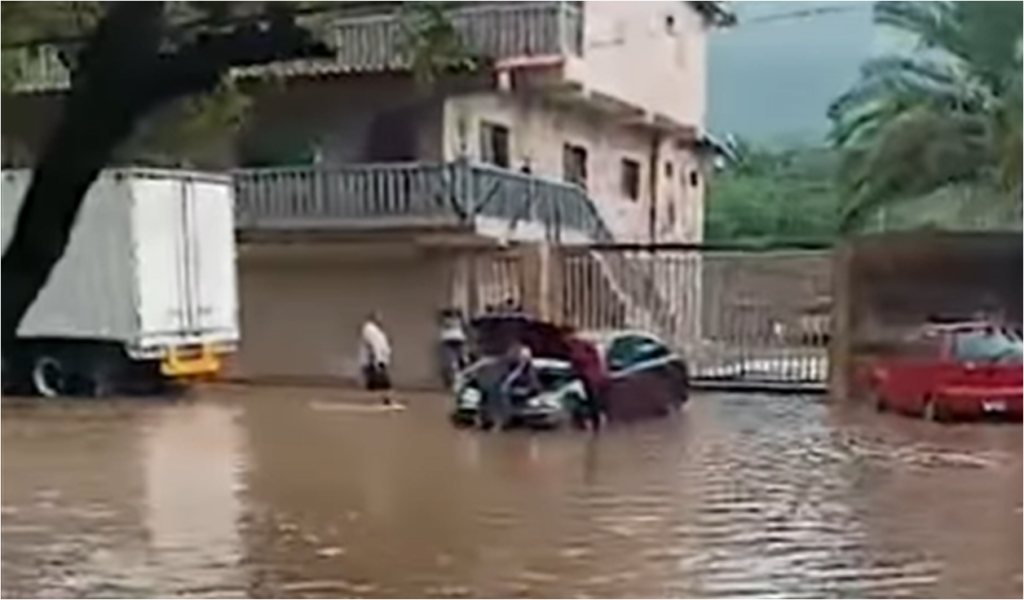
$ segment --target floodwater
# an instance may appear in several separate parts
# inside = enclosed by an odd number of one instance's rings
[[[813,398],[712,395],[698,397],[679,418],[599,433],[493,434],[454,431],[445,423],[443,398],[407,395],[408,410],[389,412],[342,403],[368,399],[322,390],[209,390],[186,402],[89,404],[38,407],[4,406],[2,426],[3,471],[2,590],[5,597],[725,597],[1022,597],[1022,435],[1020,426],[940,426],[827,405]]]

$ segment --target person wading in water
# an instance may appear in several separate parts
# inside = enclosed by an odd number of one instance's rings
[[[456,309],[445,309],[440,312],[440,328],[439,337],[442,366],[442,373],[445,385],[449,387],[453,384],[456,373],[467,366],[467,337],[461,313]]]
[[[382,403],[386,405],[392,405],[391,390],[392,386],[390,376],[391,346],[388,338],[381,325],[380,315],[375,312],[369,315],[363,325],[361,333],[359,359],[364,386],[367,390],[383,392]]]

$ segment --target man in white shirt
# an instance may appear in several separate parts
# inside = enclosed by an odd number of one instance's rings
[[[453,383],[454,377],[457,372],[466,366],[466,352],[467,338],[461,314],[455,309],[445,309],[440,312],[440,329],[439,333],[442,365],[442,372],[445,384],[449,386]]]
[[[391,389],[391,384],[389,370],[391,358],[391,346],[388,338],[382,327],[379,314],[371,313],[363,325],[361,333],[359,360],[366,389],[374,391],[379,390],[386,392]],[[385,395],[384,400],[386,404],[390,403],[390,397]]]

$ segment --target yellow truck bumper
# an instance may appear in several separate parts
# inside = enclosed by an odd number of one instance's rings
[[[205,345],[200,347],[187,349],[177,348],[171,350],[161,362],[161,373],[166,377],[178,379],[198,379],[216,376],[221,371],[221,361],[219,356],[210,345]]]

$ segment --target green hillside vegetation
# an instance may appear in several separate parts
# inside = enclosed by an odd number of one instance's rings
[[[707,200],[705,238],[710,242],[738,242],[763,244],[782,243],[787,241],[830,242],[835,236],[839,201],[834,177],[840,156],[829,149],[811,147],[777,150],[757,147],[741,142],[735,149],[736,159],[713,176]]]
[[[738,143],[735,162],[714,176],[707,201],[706,234],[708,241],[778,243],[809,240],[832,240],[837,236],[867,231],[917,229],[1021,229],[1022,110],[1022,2],[878,2],[872,8],[875,27],[906,41],[905,50],[870,58],[863,63],[858,80],[834,101],[828,112],[831,128],[828,147],[800,147],[778,150]]]

